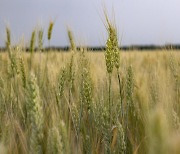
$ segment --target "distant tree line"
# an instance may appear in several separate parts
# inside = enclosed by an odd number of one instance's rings
[[[130,50],[142,50],[140,51],[147,50],[160,50],[164,49],[169,50],[180,50],[180,44],[176,44],[178,45],[164,45],[160,46],[156,45],[139,45],[125,46],[119,47],[119,49],[127,51]],[[70,49],[70,47],[68,46],[60,46],[62,47],[54,46],[49,46],[51,47],[46,47],[42,50],[45,51],[53,50],[56,51],[69,51]],[[103,51],[105,50],[105,46],[90,46],[86,47],[77,47],[77,50],[85,49],[89,51]],[[0,51],[3,52],[1,51],[6,51],[6,47],[0,47]],[[30,47],[29,49],[28,47],[24,49],[24,50],[28,52],[30,51]],[[38,51],[38,48],[35,48],[35,51]]]

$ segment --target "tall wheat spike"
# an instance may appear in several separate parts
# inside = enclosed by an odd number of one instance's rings
[[[166,154],[170,153],[168,151],[167,137],[168,139],[168,125],[166,116],[163,110],[164,109],[158,109],[158,108],[153,111],[152,112],[149,117],[149,124],[147,128],[148,130],[148,134],[149,142],[148,146],[149,150],[149,154]]]
[[[64,68],[63,67],[60,73],[59,82],[59,93],[60,99],[62,99],[64,92],[65,85],[66,77],[66,69]]]
[[[121,117],[123,117],[123,102],[122,85],[121,80],[119,66],[120,68],[120,52],[119,48],[118,39],[117,29],[114,23],[110,22],[106,13],[105,12],[106,22],[106,28],[108,32],[108,39],[106,45],[106,63],[107,68],[108,72],[108,73],[112,73],[114,65],[117,71],[117,74],[119,86],[119,91],[121,103]]]
[[[25,87],[26,89],[26,82],[27,82],[26,78],[26,74],[25,70],[24,61],[22,57],[21,56],[19,60],[20,64],[20,67],[21,77],[24,89]]]
[[[122,123],[117,122],[117,127],[114,127],[113,132],[113,137],[111,145],[111,148],[114,153],[118,153],[125,154],[126,152],[126,146],[125,135],[123,127],[121,124]],[[116,145],[116,149],[115,147]]]
[[[34,75],[32,74],[29,82],[28,87],[27,93],[28,99],[26,106],[27,116],[27,125],[28,125],[30,130],[29,131],[29,147],[30,153],[42,153],[43,149],[42,149],[43,131],[43,108],[39,92],[39,88],[36,82],[36,79]]]
[[[54,127],[49,130],[48,132],[47,147],[47,153],[50,154],[58,154],[63,153],[63,147],[62,138],[60,133],[57,127],[54,126]]]
[[[130,66],[127,68],[126,83],[126,92],[125,90],[126,96],[126,107],[124,115],[125,117],[124,121],[125,121],[124,125],[125,125],[126,144],[129,144],[125,146],[129,146],[129,148],[128,150],[132,151],[131,150],[131,145],[129,141],[128,135],[128,131],[129,129],[134,130],[136,130],[137,115],[136,110],[135,104],[133,98],[134,100],[134,77],[133,70],[132,66]]]
[[[64,122],[64,121],[61,120],[59,123],[58,128],[59,126],[59,131],[61,135],[62,139],[62,146],[63,144],[62,149],[62,153],[70,154],[71,152],[71,150],[69,144],[69,140],[67,130],[67,128]]]
[[[92,105],[92,85],[90,75],[88,68],[85,68],[81,71],[83,71],[82,74],[82,81],[81,96],[81,100],[86,108],[88,114],[90,112]]]
[[[107,71],[110,75],[112,73],[114,64],[114,59],[113,46],[112,47],[113,44],[112,43],[110,30],[109,33],[109,37],[106,43],[106,48],[105,57],[106,63]],[[109,30],[111,29],[107,29]]]
[[[67,30],[68,32],[68,36],[70,44],[70,48],[73,52],[74,51],[76,50],[76,46],[74,40],[73,34],[71,30],[68,28]]]
[[[48,29],[48,37],[49,45],[50,47],[50,42],[52,35],[52,31],[54,26],[54,22],[52,21],[50,21]]]
[[[6,48],[9,52],[11,45],[11,33],[9,27],[6,27]]]
[[[32,55],[34,52],[35,47],[36,35],[36,31],[34,30],[31,35],[30,47],[30,51]]]
[[[118,43],[114,40],[117,40],[116,31],[114,26],[110,22],[108,18],[107,14],[105,14],[106,20],[106,27],[108,34],[108,38],[106,43],[106,47],[105,56],[107,72],[108,72],[109,86],[108,90],[109,96],[109,101],[108,99],[109,103],[109,130],[111,133],[112,122],[111,120],[112,116],[111,114],[112,110],[111,93],[111,84],[112,80],[111,82],[112,75],[115,59],[115,53],[116,45],[118,45],[114,43]],[[110,140],[109,141],[110,143],[108,144],[111,144],[111,134],[109,137]],[[109,149],[111,150],[110,147]]]
[[[43,33],[44,35],[43,29],[40,29],[38,32],[38,47],[41,52],[43,48]]]

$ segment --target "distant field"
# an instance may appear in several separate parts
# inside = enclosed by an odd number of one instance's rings
[[[180,120],[180,51],[165,51],[165,50],[153,52],[150,51],[142,52],[135,51],[131,52],[125,52],[121,51],[119,60],[120,62],[119,69],[113,68],[111,81],[106,67],[105,52],[85,52],[87,51],[62,53],[52,51],[44,53],[25,53],[18,48],[10,52],[0,53],[0,142],[1,140],[0,153],[59,153],[126,153],[148,153],[153,154],[180,153]]]

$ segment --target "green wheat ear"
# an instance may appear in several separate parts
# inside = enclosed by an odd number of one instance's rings
[[[163,110],[164,109],[157,108],[150,114],[148,128],[147,126],[148,132],[147,130],[148,134],[149,144],[148,146],[149,150],[149,154],[165,154],[169,153],[168,150],[168,143],[167,145],[168,138],[168,127],[167,118]]]
[[[26,79],[26,75],[24,63],[24,58],[23,60],[22,55],[19,60],[20,65],[20,69],[21,77],[23,85],[23,88],[26,88],[26,81],[27,83]]]
[[[113,52],[112,47],[113,49],[112,44],[110,39],[109,37],[106,43],[106,47],[105,56],[107,71],[110,75],[111,74],[113,70],[114,62]]]
[[[116,30],[115,28],[112,35],[114,36],[112,36],[113,40],[112,42],[113,44],[114,50],[113,48],[114,52],[114,64],[117,70],[119,69],[120,65],[120,53],[118,43],[118,39]]]
[[[65,68],[64,66],[61,70],[59,78],[58,89],[59,87],[59,96],[61,100],[64,94],[65,85],[66,79],[66,73],[67,73]]]
[[[9,50],[10,50],[11,44],[11,33],[9,27],[6,27],[6,49]]]
[[[71,30],[68,28],[67,30],[68,32],[68,36],[70,44],[70,48],[73,52],[74,51],[76,50],[76,46],[74,40],[73,34]]]
[[[121,123],[119,122],[117,122],[117,126],[113,127],[112,131],[113,135],[113,139],[111,144],[111,148],[114,153],[119,153],[124,154],[126,153],[126,149],[125,134],[124,129]]]
[[[43,29],[40,29],[38,32],[38,47],[40,51],[42,50],[43,46],[43,33],[44,35]]]
[[[31,153],[41,153],[42,151],[43,132],[43,123],[44,119],[43,112],[43,108],[39,92],[39,88],[37,84],[36,78],[34,74],[32,74],[27,88],[27,94],[28,100],[26,104],[27,118],[27,125],[28,125],[30,129],[29,134],[29,149]]]
[[[36,35],[36,31],[34,30],[31,35],[30,47],[30,51],[33,55],[34,52],[35,46]]]
[[[50,21],[48,31],[48,38],[49,44],[52,36],[52,31],[54,26],[54,22],[52,21]]]
[[[62,153],[63,149],[63,147],[62,138],[60,133],[57,127],[54,127],[50,129],[48,133],[47,144],[47,152],[50,154],[57,154]]]
[[[81,100],[84,104],[84,105],[86,108],[88,112],[89,113],[91,109],[92,103],[92,83],[89,70],[88,68],[84,67],[82,71],[82,75],[81,73],[82,79],[81,96]]]
[[[117,30],[115,24],[114,24],[111,22],[110,21],[107,14],[106,13],[105,11],[106,27],[108,34],[108,38],[106,44],[106,64],[108,72],[108,73],[112,73],[113,67],[114,65],[117,69],[118,70],[120,66],[120,55],[119,50],[118,39]]]
[[[110,22],[107,16],[108,15],[105,15],[106,19],[106,27],[108,34],[108,38],[106,44],[106,50],[105,55],[106,63],[107,71],[108,73],[112,73],[114,65],[117,67],[115,68],[119,68],[119,56],[118,43],[117,34],[115,26],[111,23]]]

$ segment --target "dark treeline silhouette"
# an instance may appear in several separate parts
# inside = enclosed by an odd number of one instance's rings
[[[165,49],[168,50],[180,50],[180,44],[176,44],[178,45],[165,45],[161,46],[153,45],[140,45],[124,46],[120,47],[121,50],[128,51],[137,50],[141,51],[152,50],[152,51]],[[43,51],[47,51],[51,50],[56,51],[69,51],[70,49],[70,47],[68,46],[59,47],[55,46],[50,46],[52,47],[47,47],[43,48]],[[77,47],[77,51],[80,51],[82,49],[87,49],[89,51],[104,51],[105,49],[105,47],[103,46],[98,46],[92,47],[88,46],[90,47]],[[4,47],[0,47],[0,51],[5,51],[8,50]],[[27,52],[29,52],[29,48],[27,48],[23,49]],[[38,51],[38,48],[35,48],[35,51]]]

